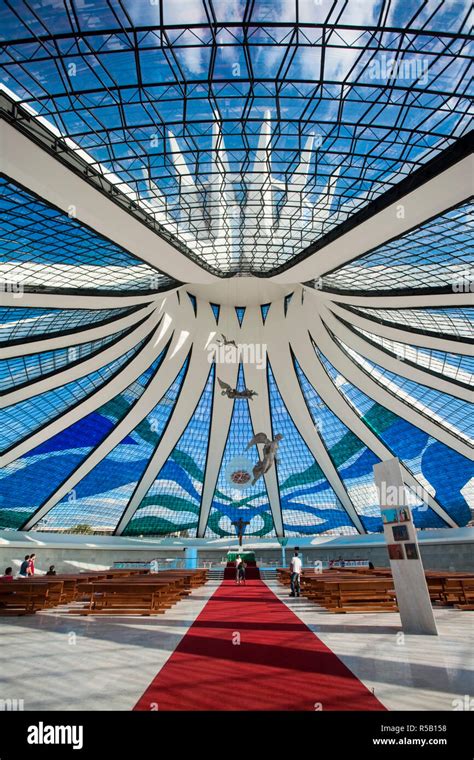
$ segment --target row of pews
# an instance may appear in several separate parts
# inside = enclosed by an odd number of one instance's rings
[[[70,614],[83,616],[92,615],[151,615],[162,614],[176,603],[190,594],[193,589],[202,586],[207,580],[207,573],[206,569],[190,570],[172,570],[151,574],[147,569],[141,570],[113,570],[51,576],[39,576],[32,578],[7,581],[0,579],[0,616],[15,615],[30,615],[38,611],[61,607]]]
[[[377,612],[397,612],[398,608],[392,575],[389,568],[340,568],[327,570],[317,573],[309,570],[303,571],[301,578],[301,594],[332,613]],[[474,573],[469,573],[442,571],[425,571],[426,578],[432,604],[436,606],[450,606],[464,610],[474,610]],[[291,572],[286,569],[277,569],[277,576],[280,583],[289,587]]]

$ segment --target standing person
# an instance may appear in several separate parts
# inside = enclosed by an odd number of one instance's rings
[[[2,580],[11,581],[13,581],[13,574],[12,569],[11,567],[7,567],[3,576],[2,575]]]
[[[19,573],[18,573],[20,577],[27,577],[29,565],[30,555],[26,555],[23,562],[21,564],[20,568]]]
[[[291,591],[290,596],[295,597],[295,596],[300,597],[300,579],[302,568],[302,563],[296,550],[290,564],[291,572]]]
[[[235,559],[236,567],[236,581],[237,585],[240,585],[240,567],[242,563],[242,559],[239,554]]]
[[[246,566],[244,561],[241,561],[241,562],[238,569],[239,577],[239,582],[241,581],[245,586],[246,584]]]
[[[35,562],[36,556],[34,553],[30,555],[27,572],[27,575],[32,576],[34,576],[35,572]]]

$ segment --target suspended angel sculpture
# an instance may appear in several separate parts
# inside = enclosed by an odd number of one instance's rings
[[[253,474],[254,478],[252,484],[253,486],[257,481],[258,479],[268,472],[274,463],[278,463],[277,454],[280,441],[282,440],[283,436],[282,434],[278,434],[271,440],[267,437],[265,433],[257,433],[247,445],[247,450],[252,446],[256,444],[264,444],[263,453],[263,459],[258,461],[253,470]]]
[[[222,342],[220,345],[228,346],[230,345],[236,347],[234,348],[238,348],[237,344],[236,344],[235,340],[228,340],[225,335],[221,334]]]
[[[240,391],[232,387],[227,383],[223,381],[218,377],[217,378],[218,382],[222,391],[222,395],[226,395],[230,399],[248,399],[252,400],[254,396],[259,394],[256,391],[245,388],[244,390]]]

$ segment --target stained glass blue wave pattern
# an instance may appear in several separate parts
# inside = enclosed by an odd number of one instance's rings
[[[124,532],[128,535],[164,535],[177,533],[182,537],[195,537],[198,524],[206,463],[212,407],[215,369],[212,365],[208,379],[194,414],[167,461],[147,493]]]
[[[273,435],[280,433],[284,436],[280,444],[277,470],[284,530],[286,535],[306,535],[322,533],[354,534],[358,532],[347,513],[343,508],[321,469],[301,437],[288,412],[276,384],[270,365],[268,365],[268,379],[273,429]]]
[[[379,532],[383,530],[380,512],[380,507],[373,475],[373,466],[380,461],[371,450],[366,447],[354,433],[347,428],[344,424],[324,403],[312,386],[296,361],[295,368],[306,403],[318,432],[323,441],[364,527],[367,532]]]
[[[58,488],[80,465],[93,450],[111,433],[114,428],[130,411],[132,407],[141,396],[160,365],[165,352],[162,352],[158,358],[135,380],[119,394],[94,411],[33,449],[26,455],[6,466],[0,472],[0,527],[18,528],[40,507],[45,504]],[[56,527],[66,527],[59,520]],[[49,522],[48,518],[43,524]]]
[[[247,445],[254,435],[249,408],[249,402],[245,399],[235,399],[229,430],[210,512],[205,536],[209,538],[213,537],[236,536],[236,528],[231,523],[241,518],[250,524],[245,527],[245,535],[266,536],[274,535],[273,521],[264,479],[260,479],[254,486],[250,485],[241,490],[229,483],[227,477],[227,468],[235,458],[242,457],[254,463],[260,459],[256,445],[246,451]],[[242,390],[246,387],[242,365],[239,366],[237,389]]]
[[[337,389],[357,414],[378,437],[392,453],[402,461],[422,485],[428,489],[447,513],[461,526],[466,525],[471,518],[469,506],[474,507],[474,494],[472,488],[468,486],[474,475],[474,468],[472,462],[374,401],[340,375],[323,354],[315,349],[325,369],[336,385]],[[415,523],[419,528],[446,527],[444,521],[430,509],[422,506],[413,510]]]
[[[45,521],[38,523],[38,527],[49,528],[59,525],[64,528],[71,528],[80,523],[104,530],[111,531],[115,529],[161,439],[164,430],[171,417],[186,372],[188,359],[186,360],[173,383],[150,413],[101,461],[78,483],[71,493],[48,513]]]
[[[57,388],[43,393],[5,408],[2,412],[2,427],[0,441],[0,450],[4,451],[29,436],[35,431],[63,413],[102,386],[109,380],[139,352],[144,342],[140,341],[137,345],[118,358],[91,373]]]

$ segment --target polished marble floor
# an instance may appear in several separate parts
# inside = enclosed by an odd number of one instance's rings
[[[303,597],[290,598],[287,589],[274,582],[266,582],[274,592],[350,669],[378,698],[390,710],[446,710],[474,708],[474,612],[446,608],[434,609],[439,636],[406,635],[402,633],[399,613],[331,614]]]
[[[118,617],[108,619],[73,617],[64,612],[50,611],[28,618],[0,618],[0,699],[24,699],[24,710],[130,710],[159,671],[219,584],[210,581],[163,615],[155,618]],[[374,614],[332,615],[303,598],[289,599],[287,590],[270,581],[268,585],[310,628],[375,694],[389,710],[453,710],[456,706],[469,705],[469,697],[474,691],[474,613],[441,608],[435,612],[440,636],[402,636],[399,614]]]
[[[108,618],[72,616],[56,610],[38,613],[31,617],[0,618],[0,699],[24,699],[24,710],[130,710],[165,663],[220,583],[210,581],[204,586],[195,590],[185,599],[162,615],[153,617],[116,616]]]

